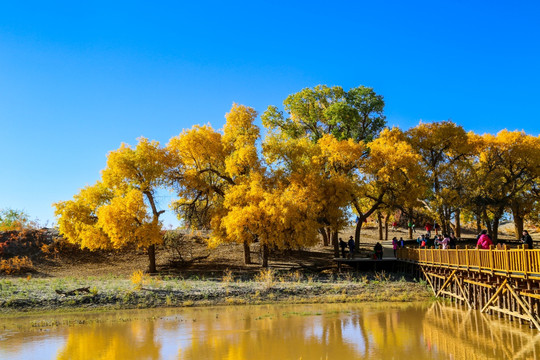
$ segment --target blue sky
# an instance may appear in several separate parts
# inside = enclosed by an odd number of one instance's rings
[[[524,130],[535,135],[540,135],[540,111],[538,106],[540,77],[540,3],[533,1],[506,2],[500,1],[457,1],[341,1],[203,2],[127,2],[93,1],[88,3],[15,1],[0,3],[0,155],[2,162],[0,181],[0,208],[22,209],[42,222],[54,220],[52,202],[70,199],[83,185],[95,183],[105,165],[107,152],[118,148],[122,142],[133,144],[140,135],[166,143],[169,138],[196,124],[210,123],[216,128],[222,128],[225,114],[234,102],[251,106],[261,113],[270,104],[279,106],[287,95],[318,84],[339,85],[347,89],[361,85],[369,86],[385,97],[387,123],[406,129],[421,121],[452,120],[469,130],[495,133],[504,128]],[[167,210],[168,197],[164,195],[160,205]]]

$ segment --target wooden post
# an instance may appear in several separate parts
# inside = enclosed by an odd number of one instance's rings
[[[493,276],[494,266],[494,254],[493,245],[490,245],[489,251],[490,267],[491,273]]]
[[[510,265],[510,261],[509,257],[510,255],[508,249],[508,248],[505,243],[504,245],[505,257],[505,268],[507,277],[509,275]]]
[[[470,263],[469,256],[469,249],[468,245],[465,246],[465,250],[466,262],[467,272],[469,272],[469,267]]]
[[[524,279],[527,280],[528,278],[529,265],[527,253],[527,250],[525,250],[525,244],[523,250],[522,255],[523,269]]]

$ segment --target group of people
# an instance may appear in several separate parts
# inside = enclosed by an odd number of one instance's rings
[[[444,234],[442,235],[436,235],[431,239],[430,232],[426,233],[428,234],[422,235],[416,240],[420,248],[430,248],[432,247],[439,248],[439,246],[443,249],[452,249],[456,248],[457,239],[453,233],[449,235]],[[476,249],[488,249],[494,244],[490,236],[486,230],[482,230],[480,234],[477,237]],[[526,244],[528,249],[533,249],[533,241],[530,235],[527,230],[524,230],[521,239],[521,241],[525,246]]]
[[[355,242],[353,236],[350,236],[348,242],[343,241],[343,239],[339,237],[339,244],[341,249],[342,257],[343,258],[350,258],[350,259],[354,258],[355,246]],[[349,251],[347,253],[346,251],[348,247]]]
[[[423,234],[417,238],[417,242],[420,248],[428,248],[433,247],[437,248],[441,247],[443,249],[452,249],[456,248],[457,242],[457,238],[452,232],[450,235],[444,234],[435,235],[432,239],[429,231],[426,235]]]
[[[444,234],[437,234],[431,239],[431,232],[432,228],[426,233],[417,238],[417,242],[420,248],[430,248],[432,247],[446,249],[455,249],[457,244],[457,238],[452,232],[450,235]],[[339,238],[339,244],[341,248],[342,257],[351,259],[354,257],[355,243],[353,236],[350,236],[348,242],[343,241],[342,238]],[[494,244],[486,229],[482,231],[477,237],[476,249],[488,249]],[[533,240],[527,230],[524,230],[521,242],[529,249],[533,249]],[[395,258],[399,247],[404,247],[404,241],[402,237],[398,240],[396,236],[392,240],[392,245]],[[379,241],[374,247],[374,259],[382,259],[383,253],[383,248]],[[346,251],[348,247],[348,252]]]
[[[492,240],[487,231],[488,230],[482,230],[482,232],[478,235],[476,248],[479,249],[489,249],[493,244]],[[521,243],[525,245],[527,245],[527,249],[533,249],[533,242],[532,238],[526,229],[522,232],[522,236],[520,239]]]

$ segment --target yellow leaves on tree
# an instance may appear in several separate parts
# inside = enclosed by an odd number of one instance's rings
[[[383,130],[378,138],[368,144],[370,150],[368,158],[363,169],[364,173],[369,181],[367,185],[372,189],[373,193],[369,196],[377,198],[378,194],[385,194],[386,198],[384,201],[392,205],[410,203],[416,201],[417,197],[421,195],[425,189],[423,179],[423,171],[420,165],[420,157],[409,143],[406,142],[403,133],[397,128]]]
[[[474,179],[470,182],[469,191],[471,195],[471,203],[475,205],[482,215],[490,233],[496,237],[498,223],[505,210],[509,210],[513,212],[517,236],[521,236],[523,228],[523,219],[528,213],[533,211],[535,202],[538,202],[538,193],[537,188],[540,177],[540,138],[525,134],[524,132],[503,130],[495,136],[490,134],[478,135],[470,134],[471,142],[474,146],[478,155],[474,165]]]
[[[249,180],[244,183],[232,187],[225,197],[224,206],[228,212],[220,219],[222,232],[215,234],[214,241],[232,241],[240,243],[251,243],[256,240],[260,241],[263,246],[273,246],[279,248],[295,248],[311,245],[316,241],[317,227],[314,211],[309,201],[310,195],[307,188],[296,184],[272,183],[273,181],[258,173],[252,173]]]
[[[91,250],[106,248],[114,248],[108,236],[97,224],[98,220],[97,215],[98,208],[112,199],[113,195],[111,190],[106,188],[99,180],[95,185],[85,187],[71,200],[55,203],[55,214],[58,219],[59,232],[71,243],[78,244],[83,248],[87,248]]]
[[[253,123],[257,115],[255,110],[249,107],[243,105],[233,104],[230,112],[226,114],[226,123],[224,127],[223,143],[227,156],[225,163],[227,172],[229,176],[234,177],[247,174],[252,170],[256,170],[260,166],[259,158],[256,146],[256,142],[259,138],[259,128]]]
[[[91,186],[84,188],[73,199],[55,204],[60,233],[69,241],[90,249],[109,248],[119,248],[130,245],[148,248],[149,256],[149,270],[155,273],[155,245],[161,242],[161,223],[158,218],[164,211],[158,211],[154,192],[165,183],[165,171],[170,167],[170,159],[165,149],[160,148],[159,143],[141,137],[135,148],[124,144],[117,150],[108,154],[107,166],[102,172],[102,180]]]
[[[161,243],[161,225],[155,217],[155,219],[149,213],[141,191],[132,189],[120,196],[116,196],[107,204],[102,206],[97,210],[98,226],[107,234],[112,246],[117,249],[132,243],[138,247],[148,247],[152,245]]]

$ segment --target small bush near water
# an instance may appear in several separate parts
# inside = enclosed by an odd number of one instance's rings
[[[33,264],[31,260],[26,256],[21,257],[17,256],[4,260],[0,260],[0,272],[8,275],[12,275],[25,273],[34,269]]]

